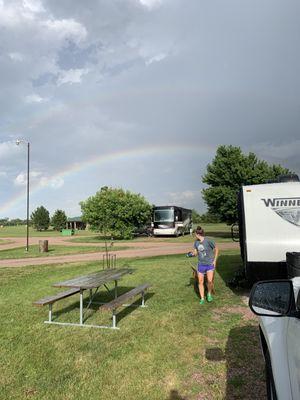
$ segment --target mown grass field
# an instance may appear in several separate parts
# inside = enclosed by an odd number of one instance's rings
[[[219,259],[218,270],[215,281],[216,294],[214,303],[200,306],[191,275],[190,260],[182,256],[169,256],[125,261],[136,270],[120,282],[120,290],[125,291],[140,283],[149,282],[153,285],[148,296],[146,309],[124,309],[119,316],[119,331],[49,325],[42,323],[47,317],[47,308],[36,308],[32,306],[32,301],[59,291],[51,286],[55,282],[98,270],[100,263],[78,264],[66,264],[20,268],[0,268],[0,295],[1,317],[0,346],[0,399],[76,400],[87,399],[114,400],[176,400],[265,399],[263,364],[259,346],[257,322],[252,317],[243,297],[244,293],[238,291],[234,292],[224,283],[240,265],[240,256],[234,251],[222,253]],[[78,321],[78,296],[64,300],[53,309],[64,311],[59,314],[60,321]],[[109,323],[110,315],[95,310],[89,312],[88,323]],[[107,298],[107,294],[102,291],[101,295]]]
[[[5,226],[1,228],[0,229],[0,237],[26,237],[27,230],[26,225],[22,225],[18,226]],[[34,229],[31,227],[29,227],[29,236],[32,237],[42,237],[61,236],[61,233],[57,231],[50,229],[46,231],[38,231]],[[76,230],[75,236],[89,236],[93,235],[93,232],[89,231],[81,230]]]
[[[206,235],[213,239],[217,242],[232,242],[231,233],[231,227],[222,223],[217,224],[202,224],[203,229],[204,228]],[[157,241],[170,242],[181,243],[185,243],[193,241],[194,237],[188,234],[184,236],[174,237],[147,237],[143,236],[134,238],[133,241],[149,241],[153,242]],[[75,237],[71,239],[72,242],[81,243],[92,243],[103,242],[104,238],[96,234],[91,235],[93,236],[83,236]],[[121,240],[121,242],[126,242],[126,240]],[[119,238],[116,242],[120,242]]]
[[[12,249],[2,250],[0,246],[0,259],[17,259],[21,258],[42,257],[49,257],[53,256],[73,254],[87,253],[104,252],[106,247],[96,246],[78,246],[56,245],[52,245],[48,247],[48,252],[39,253],[39,245],[30,245],[28,251],[25,251],[24,246]],[[129,247],[123,246],[114,246],[114,251],[125,250]]]
[[[222,223],[217,224],[202,224],[207,236],[212,238],[219,242],[225,242],[232,241],[231,236],[230,226]],[[82,231],[77,229],[74,236],[65,236],[75,242],[94,243],[103,242],[104,238],[92,231],[86,230]],[[0,228],[0,238],[11,237],[26,237],[26,226],[12,226]],[[177,238],[173,237],[161,237],[149,238],[144,236],[138,237],[132,240],[139,241],[158,241],[156,240],[171,242],[190,242],[192,237],[188,234],[183,237],[181,236]],[[30,226],[29,233],[29,237],[44,237],[61,236],[61,232],[50,230],[38,232]]]

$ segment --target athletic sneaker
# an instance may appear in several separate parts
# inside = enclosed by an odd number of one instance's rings
[[[205,301],[204,299],[200,299],[199,304],[202,305],[206,302]]]
[[[208,294],[207,296],[207,300],[208,302],[212,302],[213,300],[213,298],[211,294]]]

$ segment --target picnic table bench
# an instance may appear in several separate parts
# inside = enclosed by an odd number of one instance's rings
[[[116,309],[123,305],[123,302],[139,295],[142,295],[142,302],[141,307],[145,307],[144,300],[145,291],[150,287],[150,283],[143,284],[119,296],[118,295],[118,282],[124,275],[132,273],[134,270],[127,268],[120,269],[113,269],[105,270],[91,274],[77,277],[69,280],[56,283],[52,286],[57,287],[66,287],[70,288],[69,290],[52,295],[33,302],[33,306],[40,306],[49,305],[49,319],[44,323],[53,324],[91,327],[104,328],[119,329],[116,325]],[[58,301],[78,293],[80,294],[79,303],[80,301],[79,318],[79,323],[53,321],[52,316],[52,305]],[[83,300],[83,294],[87,289],[89,292],[89,299],[86,310],[90,307],[91,304],[101,304],[100,310],[112,310],[113,314],[112,320],[113,320],[112,326],[93,325],[84,323]],[[114,282],[114,299],[107,303],[98,303],[94,301],[95,296],[102,285],[110,292],[111,292],[107,286],[108,282]]]
[[[130,300],[134,298],[139,295],[143,296],[142,297],[142,302],[140,307],[146,307],[145,305],[145,301],[144,296],[147,289],[151,286],[149,283],[146,283],[134,288],[130,291],[126,292],[115,299],[108,303],[106,303],[98,309],[102,311],[107,310],[112,311],[112,328],[116,328],[116,311],[119,307],[124,306],[130,306],[127,304],[123,304],[125,301]]]
[[[70,296],[80,291],[80,289],[74,288],[72,288],[72,289],[49,296],[33,302],[33,305],[38,306],[42,306],[50,304],[52,304],[58,300],[69,297]]]
[[[80,292],[80,288],[73,288],[66,291],[58,293],[54,295],[49,296],[33,302],[33,305],[36,306],[40,307],[45,305],[49,305],[49,317],[48,322],[52,322],[52,305],[57,301],[71,296],[75,294]]]

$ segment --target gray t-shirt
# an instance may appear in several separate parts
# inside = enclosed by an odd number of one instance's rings
[[[197,239],[194,243],[194,248],[197,250],[198,254],[198,258],[199,264],[204,265],[212,265],[214,260],[214,256],[215,242],[212,240],[205,237],[203,241],[201,242]]]

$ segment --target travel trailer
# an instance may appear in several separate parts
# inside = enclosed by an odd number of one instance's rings
[[[174,206],[158,206],[153,208],[152,224],[153,232],[153,236],[168,235],[176,236],[183,235],[189,233],[192,228],[192,210],[180,207]]]
[[[253,282],[259,280],[278,278],[283,278],[287,276],[286,257],[286,252],[300,252],[300,183],[297,175],[291,175],[288,179],[286,176],[279,178],[279,182],[263,184],[244,186],[240,189],[238,206],[239,216],[239,233],[241,253],[243,261],[247,279]]]

